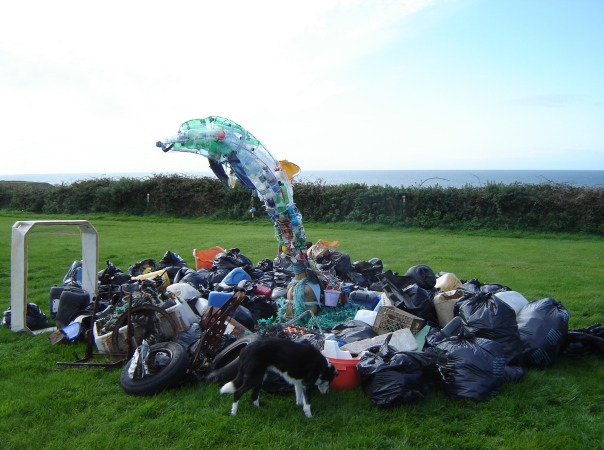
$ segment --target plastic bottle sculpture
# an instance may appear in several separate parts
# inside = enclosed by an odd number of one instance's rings
[[[228,186],[228,178],[223,166],[229,166],[234,174],[245,187],[255,189],[259,198],[263,201],[268,215],[273,220],[280,251],[285,253],[294,262],[306,262],[305,244],[306,238],[302,222],[302,216],[294,202],[291,177],[297,173],[295,165],[286,161],[280,162],[264,147],[262,143],[240,125],[228,119],[217,116],[211,116],[204,119],[189,120],[181,125],[176,135],[156,143],[164,152],[173,151],[193,153],[201,155],[208,159],[212,170],[221,181]]]

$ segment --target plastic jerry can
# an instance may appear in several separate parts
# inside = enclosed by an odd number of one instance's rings
[[[373,310],[376,306],[380,299],[380,298],[375,292],[368,290],[360,289],[350,292],[348,298],[350,302],[361,306],[367,309]]]
[[[65,287],[63,286],[58,286],[54,285],[50,290],[49,297],[49,307],[50,313],[52,317],[56,317],[57,312],[59,307],[60,297]]]
[[[226,292],[210,291],[208,298],[208,302],[209,306],[220,307],[235,294],[232,292]]]

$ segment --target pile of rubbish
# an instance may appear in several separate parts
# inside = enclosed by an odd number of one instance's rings
[[[239,351],[247,344],[268,335],[312,342],[336,367],[340,374],[331,385],[338,390],[358,386],[377,408],[388,408],[422,399],[433,390],[442,390],[449,398],[467,398],[480,402],[496,396],[506,382],[519,382],[528,368],[541,369],[551,366],[559,355],[577,357],[589,354],[604,356],[604,326],[598,323],[585,329],[568,330],[569,310],[552,298],[529,301],[506,285],[461,279],[449,272],[435,273],[427,264],[412,266],[402,275],[385,269],[379,258],[352,262],[349,255],[337,250],[338,243],[321,241],[307,246],[307,263],[288,260],[284,254],[272,259],[264,259],[255,264],[237,248],[194,250],[196,268],[190,268],[180,256],[168,250],[159,261],[150,258],[133,264],[124,272],[110,262],[98,273],[99,290],[94,300],[81,287],[81,261],[75,261],[60,286],[54,286],[50,293],[51,312],[58,328],[50,337],[52,344],[86,340],[95,344],[99,353],[107,355],[125,355],[129,360],[121,376],[122,387],[130,394],[147,395],[182,382],[184,374],[196,372],[195,380],[219,383],[232,380]],[[284,391],[292,388],[281,379],[268,377],[263,388],[270,391]],[[162,383],[154,386],[151,381],[163,368]],[[6,311],[3,323],[10,321],[10,311]],[[137,379],[148,383],[143,389]],[[138,332],[127,329],[131,323]]]

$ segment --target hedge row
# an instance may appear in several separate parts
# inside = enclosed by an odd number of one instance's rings
[[[301,183],[294,182],[295,201],[305,220],[319,222],[353,222],[408,227],[467,229],[481,228],[538,231],[604,233],[604,188],[574,187],[562,184],[489,184],[479,187],[469,185],[461,188],[369,186],[364,184],[329,185],[322,181]],[[253,195],[253,191],[237,186],[231,189],[221,184],[219,180],[209,177],[194,178],[181,175],[157,175],[149,178],[102,178],[85,180],[66,185],[54,185],[35,183],[0,183],[0,209],[52,214],[79,214],[102,213],[138,215],[165,215],[185,217],[206,217],[214,219],[248,220],[252,217],[249,211],[252,207],[262,212],[262,203]]]

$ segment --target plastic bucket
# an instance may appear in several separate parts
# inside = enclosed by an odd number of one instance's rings
[[[366,309],[373,310],[379,302],[380,298],[375,292],[369,290],[362,289],[354,291],[350,293],[348,298],[350,302],[361,306]]]
[[[196,270],[198,270],[202,268],[207,269],[211,268],[215,258],[218,254],[226,251],[218,246],[216,246],[208,249],[200,250],[194,249],[193,254],[195,258]]]
[[[358,359],[339,359],[328,357],[327,358],[337,370],[338,374],[330,384],[330,388],[341,390],[350,389],[359,385],[359,378],[355,368],[359,361]]]
[[[325,290],[324,293],[324,298],[325,306],[334,307],[338,305],[338,303],[341,293],[341,291],[337,290]]]

